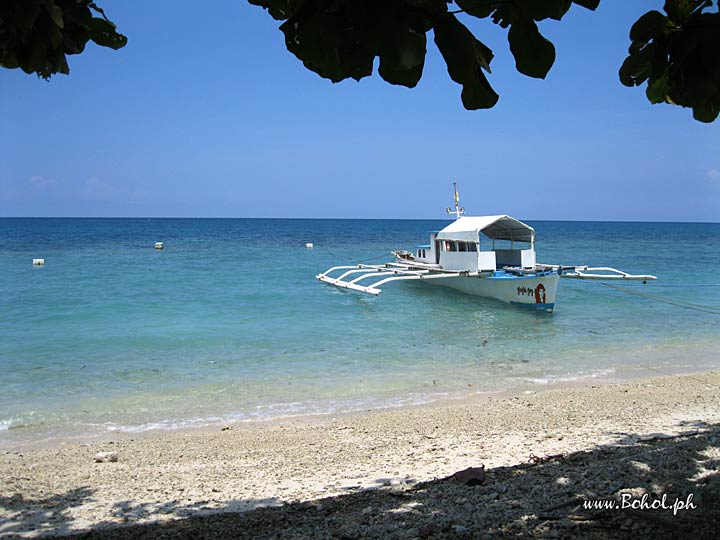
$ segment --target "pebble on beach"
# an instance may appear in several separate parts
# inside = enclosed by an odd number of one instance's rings
[[[94,458],[96,463],[114,462],[118,462],[118,456],[117,452],[98,452]]]

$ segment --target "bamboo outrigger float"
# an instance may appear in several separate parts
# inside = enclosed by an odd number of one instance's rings
[[[335,266],[316,276],[318,280],[339,287],[375,295],[382,293],[380,286],[393,281],[420,280],[453,288],[473,295],[494,298],[513,304],[553,312],[557,289],[560,278],[604,281],[621,280],[645,281],[658,279],[651,275],[633,275],[610,267],[598,267],[537,264],[534,250],[535,232],[532,227],[506,215],[466,217],[464,208],[459,207],[459,197],[454,183],[455,210],[445,210],[456,215],[456,220],[440,231],[431,233],[429,245],[417,246],[415,253],[402,250],[392,252],[396,260],[383,264],[372,265],[365,264]],[[491,249],[481,249],[491,242]],[[506,243],[498,248],[497,243]]]

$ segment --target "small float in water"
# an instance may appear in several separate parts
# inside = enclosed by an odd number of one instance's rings
[[[536,262],[535,243],[535,232],[532,227],[508,215],[480,216],[464,216],[465,209],[460,207],[456,183],[454,187],[455,210],[446,209],[447,214],[456,214],[456,220],[438,232],[431,233],[429,244],[418,246],[414,252],[402,250],[393,251],[394,261],[382,264],[360,264],[347,266],[335,266],[316,276],[318,280],[332,285],[374,295],[382,293],[380,286],[394,281],[422,280],[430,284],[449,287],[472,295],[493,298],[513,304],[549,312],[553,311],[560,278],[603,281],[622,280],[645,281],[658,279],[651,275],[634,275],[609,267],[569,266],[556,264],[540,264]]]

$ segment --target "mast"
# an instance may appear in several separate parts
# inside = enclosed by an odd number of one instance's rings
[[[465,209],[459,206],[459,196],[456,185],[456,182],[453,182],[454,200],[455,206],[455,210],[451,210],[451,208],[446,208],[446,214],[456,214],[456,219],[458,219],[465,213]]]

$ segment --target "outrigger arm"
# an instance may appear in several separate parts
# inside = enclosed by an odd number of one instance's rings
[[[572,266],[574,267],[558,266],[562,278],[601,281],[617,280],[636,281],[645,281],[656,280],[658,277],[651,275],[634,275],[609,267]],[[594,272],[611,272],[599,274]]]
[[[462,275],[477,275],[477,273],[439,271],[435,270],[431,273],[429,269],[412,269],[408,266],[398,263],[387,263],[380,265],[370,265],[336,266],[316,276],[317,279],[329,284],[370,294],[377,295],[382,292],[379,286],[392,281],[407,280],[424,280],[441,278],[456,277]],[[360,285],[359,282],[369,278],[382,278],[368,285]],[[340,275],[334,278],[328,275],[339,270],[347,270]],[[353,274],[362,274],[352,279],[344,279]]]

